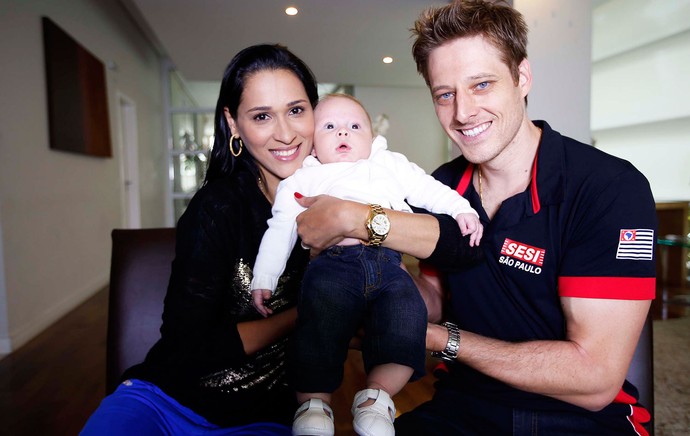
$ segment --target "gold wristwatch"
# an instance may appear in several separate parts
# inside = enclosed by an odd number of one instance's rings
[[[369,238],[368,245],[376,247],[381,245],[381,244],[387,237],[390,230],[390,222],[386,214],[380,205],[374,204],[369,204],[369,214],[366,222],[366,226]]]

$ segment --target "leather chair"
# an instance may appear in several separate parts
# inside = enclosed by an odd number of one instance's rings
[[[653,327],[651,314],[651,310],[645,323],[626,378],[637,387],[639,394],[639,402],[648,410],[651,415],[651,421],[647,427],[650,435],[654,436],[654,388],[653,365]]]
[[[175,230],[171,228],[157,229],[112,230],[112,253],[108,321],[106,385],[107,393],[112,392],[116,387],[122,373],[129,367],[142,361],[150,348],[159,338],[164,299],[167,288],[175,247]],[[653,378],[652,317],[648,317],[644,327],[627,376],[628,380],[638,388],[640,396],[640,403],[648,409],[653,417],[654,403]],[[650,425],[650,434],[653,434],[653,425]]]
[[[111,393],[115,389],[124,370],[135,364],[142,362],[151,346],[160,338],[159,330],[162,323],[163,304],[175,251],[175,228],[159,228],[157,229],[116,229],[112,231],[112,250],[109,299],[106,362],[106,392]]]

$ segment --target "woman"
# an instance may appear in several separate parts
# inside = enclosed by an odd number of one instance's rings
[[[105,399],[86,425],[82,434],[253,434],[288,434],[296,406],[294,394],[285,383],[285,336],[293,329],[296,316],[295,304],[302,273],[308,261],[308,252],[299,248],[293,251],[276,293],[269,303],[275,315],[264,320],[252,307],[249,289],[251,271],[271,210],[278,183],[301,166],[303,159],[311,152],[314,127],[313,108],[318,99],[315,79],[306,65],[284,47],[276,45],[257,45],[243,50],[234,57],[225,71],[215,114],[215,139],[206,179],[178,223],[176,253],[166,299],[160,340],[152,348],[143,363],[127,370],[118,390]]]

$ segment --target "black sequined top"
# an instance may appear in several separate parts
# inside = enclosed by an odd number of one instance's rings
[[[150,381],[176,400],[217,425],[234,426],[260,421],[269,421],[290,424],[296,407],[294,393],[286,384],[285,366],[287,338],[250,356],[245,354],[236,326],[240,322],[261,318],[252,305],[249,289],[252,268],[271,213],[271,206],[259,189],[255,177],[248,171],[239,169],[232,177],[210,182],[199,190],[178,222],[175,258],[166,298],[161,331],[162,337],[151,349],[144,362],[127,370],[122,378],[135,378]],[[295,305],[303,271],[308,261],[308,252],[296,245],[270,305],[276,313]]]

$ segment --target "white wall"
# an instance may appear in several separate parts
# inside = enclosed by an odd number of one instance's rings
[[[164,224],[165,160],[163,134],[159,62],[157,54],[130,21],[117,0],[0,0],[0,57],[3,61],[0,71],[0,223],[0,258],[5,260],[0,266],[0,318],[0,353],[15,349],[108,283],[110,256],[110,231],[122,225],[122,185],[119,166],[122,158],[118,140],[118,91],[135,102],[138,117],[139,169],[141,179],[142,223],[145,228]],[[49,150],[47,106],[41,19],[45,14],[105,64],[114,63],[117,68],[106,71],[113,158],[98,158]]]
[[[688,79],[690,72],[690,0],[609,0],[593,9],[592,103],[592,128],[597,147],[630,161],[648,177],[656,201],[690,201],[690,90]]]
[[[524,15],[529,28],[528,54],[533,74],[533,87],[529,97],[528,113],[531,119],[542,119],[548,121],[553,128],[566,135],[586,143],[591,143],[590,119],[591,4],[587,1],[551,0],[545,5],[542,0],[514,0],[513,6]],[[428,88],[365,87],[355,86],[355,96],[361,100],[373,118],[382,113],[390,117],[390,128],[387,135],[390,149],[406,154],[408,158],[430,172],[450,158],[448,141],[435,115]],[[455,155],[454,145],[450,152]]]
[[[556,0],[513,0],[513,6],[523,14],[529,28],[528,57],[532,69],[533,81],[532,89],[528,97],[528,113],[530,118],[546,120],[552,128],[565,135],[588,144],[591,144],[590,123],[590,110],[591,14],[591,5],[590,1]]]
[[[690,119],[675,119],[647,124],[632,125],[621,129],[612,129],[596,131],[597,146],[609,153],[627,160],[634,164],[648,178],[656,201],[690,201]]]
[[[355,86],[354,95],[365,105],[373,120],[378,115],[383,114],[388,115],[390,126],[386,135],[390,150],[405,154],[410,161],[414,162],[428,172],[435,170],[438,166],[448,160],[447,138],[436,117],[428,88],[424,87],[414,88],[390,87],[369,87]]]

